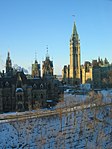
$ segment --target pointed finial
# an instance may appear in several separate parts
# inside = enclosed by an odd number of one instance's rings
[[[37,52],[35,50],[35,60],[37,60]]]
[[[77,35],[77,31],[75,22],[74,20],[73,32],[72,33],[73,35]]]
[[[48,45],[46,45],[46,48],[48,52]]]
[[[48,45],[47,44],[46,51],[47,49],[46,58],[49,59],[48,49]]]
[[[10,57],[10,49],[8,49],[8,57]]]
[[[35,63],[37,63],[37,52],[35,50]]]
[[[73,35],[77,35],[77,31],[75,21],[75,19],[74,20],[74,24],[72,33]],[[75,18],[75,16],[73,13],[72,17]]]
[[[8,59],[10,59],[10,49],[8,49],[7,58]]]

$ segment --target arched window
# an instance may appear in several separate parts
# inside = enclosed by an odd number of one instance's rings
[[[43,84],[41,84],[40,87],[40,89],[43,89]]]

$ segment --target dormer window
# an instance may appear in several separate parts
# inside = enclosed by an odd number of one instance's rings
[[[33,88],[37,88],[37,85],[35,84],[34,83]]]
[[[40,87],[40,89],[43,89],[43,84],[41,84]]]

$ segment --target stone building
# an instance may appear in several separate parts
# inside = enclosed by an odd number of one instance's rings
[[[68,84],[70,83],[69,79],[70,69],[70,65],[67,66],[66,64],[62,70],[62,73],[63,83]]]
[[[49,104],[55,105],[58,101],[60,96],[63,92],[59,90],[60,83],[53,75],[53,62],[50,61],[50,57],[48,60],[47,56],[45,61],[49,61],[52,67],[52,71],[48,63],[45,62],[43,65],[43,68],[49,68],[48,70],[44,69],[43,70],[44,77],[41,77],[40,74],[40,69],[39,65],[36,60],[34,65],[32,65],[32,76],[27,78],[22,69],[22,71],[13,70],[10,57],[10,53],[8,51],[8,56],[6,62],[6,73],[1,73],[0,78],[0,112],[18,111],[22,111],[36,109],[42,107],[46,107],[48,104],[48,100],[52,101],[53,102]],[[50,70],[50,72],[47,71]],[[49,78],[48,76],[49,74]]]
[[[70,72],[69,76],[70,80],[70,83],[74,85],[75,84],[79,84],[80,82],[80,64],[81,66],[80,61],[80,42],[76,27],[75,22],[74,23],[73,30],[70,40]]]
[[[86,63],[81,67],[81,79],[82,84],[89,83],[90,83],[93,88],[97,88],[98,89],[112,87],[112,65],[110,64],[109,63],[107,59],[106,58],[103,60],[99,58],[98,57],[98,61],[97,59],[92,61],[92,63],[88,62],[84,62]]]
[[[49,78],[53,77],[53,61],[51,61],[49,55],[48,54],[48,50],[47,52],[45,61],[43,61],[42,68],[42,76],[45,77],[49,77],[47,78],[51,77]]]
[[[112,72],[111,74],[112,70],[112,64],[109,64],[108,60],[106,58],[103,60],[99,58],[97,59],[99,60],[93,60],[92,63],[93,74],[92,72],[93,78],[93,87],[96,88],[105,88],[112,87]]]
[[[76,85],[76,86],[82,83],[83,84],[88,83],[94,88],[103,88],[112,87],[112,64],[109,64],[108,60],[105,58],[103,61],[99,56],[98,60],[93,60],[92,63],[87,61],[86,61],[84,65],[81,66],[80,59],[80,43],[79,38],[76,27],[75,22],[74,24],[72,34],[70,40],[70,65],[65,65],[62,70],[62,79],[64,84],[72,85]]]
[[[92,70],[92,66],[90,62],[88,61],[86,61],[84,65],[81,66],[81,83],[83,84],[88,83],[92,84],[93,79]]]
[[[75,22],[74,23],[72,34],[70,40],[70,64],[68,68],[66,65],[65,65],[62,71],[63,79],[64,81],[65,79],[66,83],[68,83],[72,85],[76,85],[80,84],[81,79],[80,70],[80,64],[81,66],[80,61],[80,42],[76,27]]]
[[[40,77],[41,76],[40,65],[40,63],[39,65],[37,60],[36,59],[34,64],[32,64],[32,77],[36,78],[34,77]]]

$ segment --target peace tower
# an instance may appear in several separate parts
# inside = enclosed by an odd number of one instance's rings
[[[80,42],[76,27],[75,22],[74,23],[72,34],[70,40],[70,75],[69,73],[70,84],[75,85],[75,84],[79,84],[80,82],[80,76],[81,78],[80,73]]]

